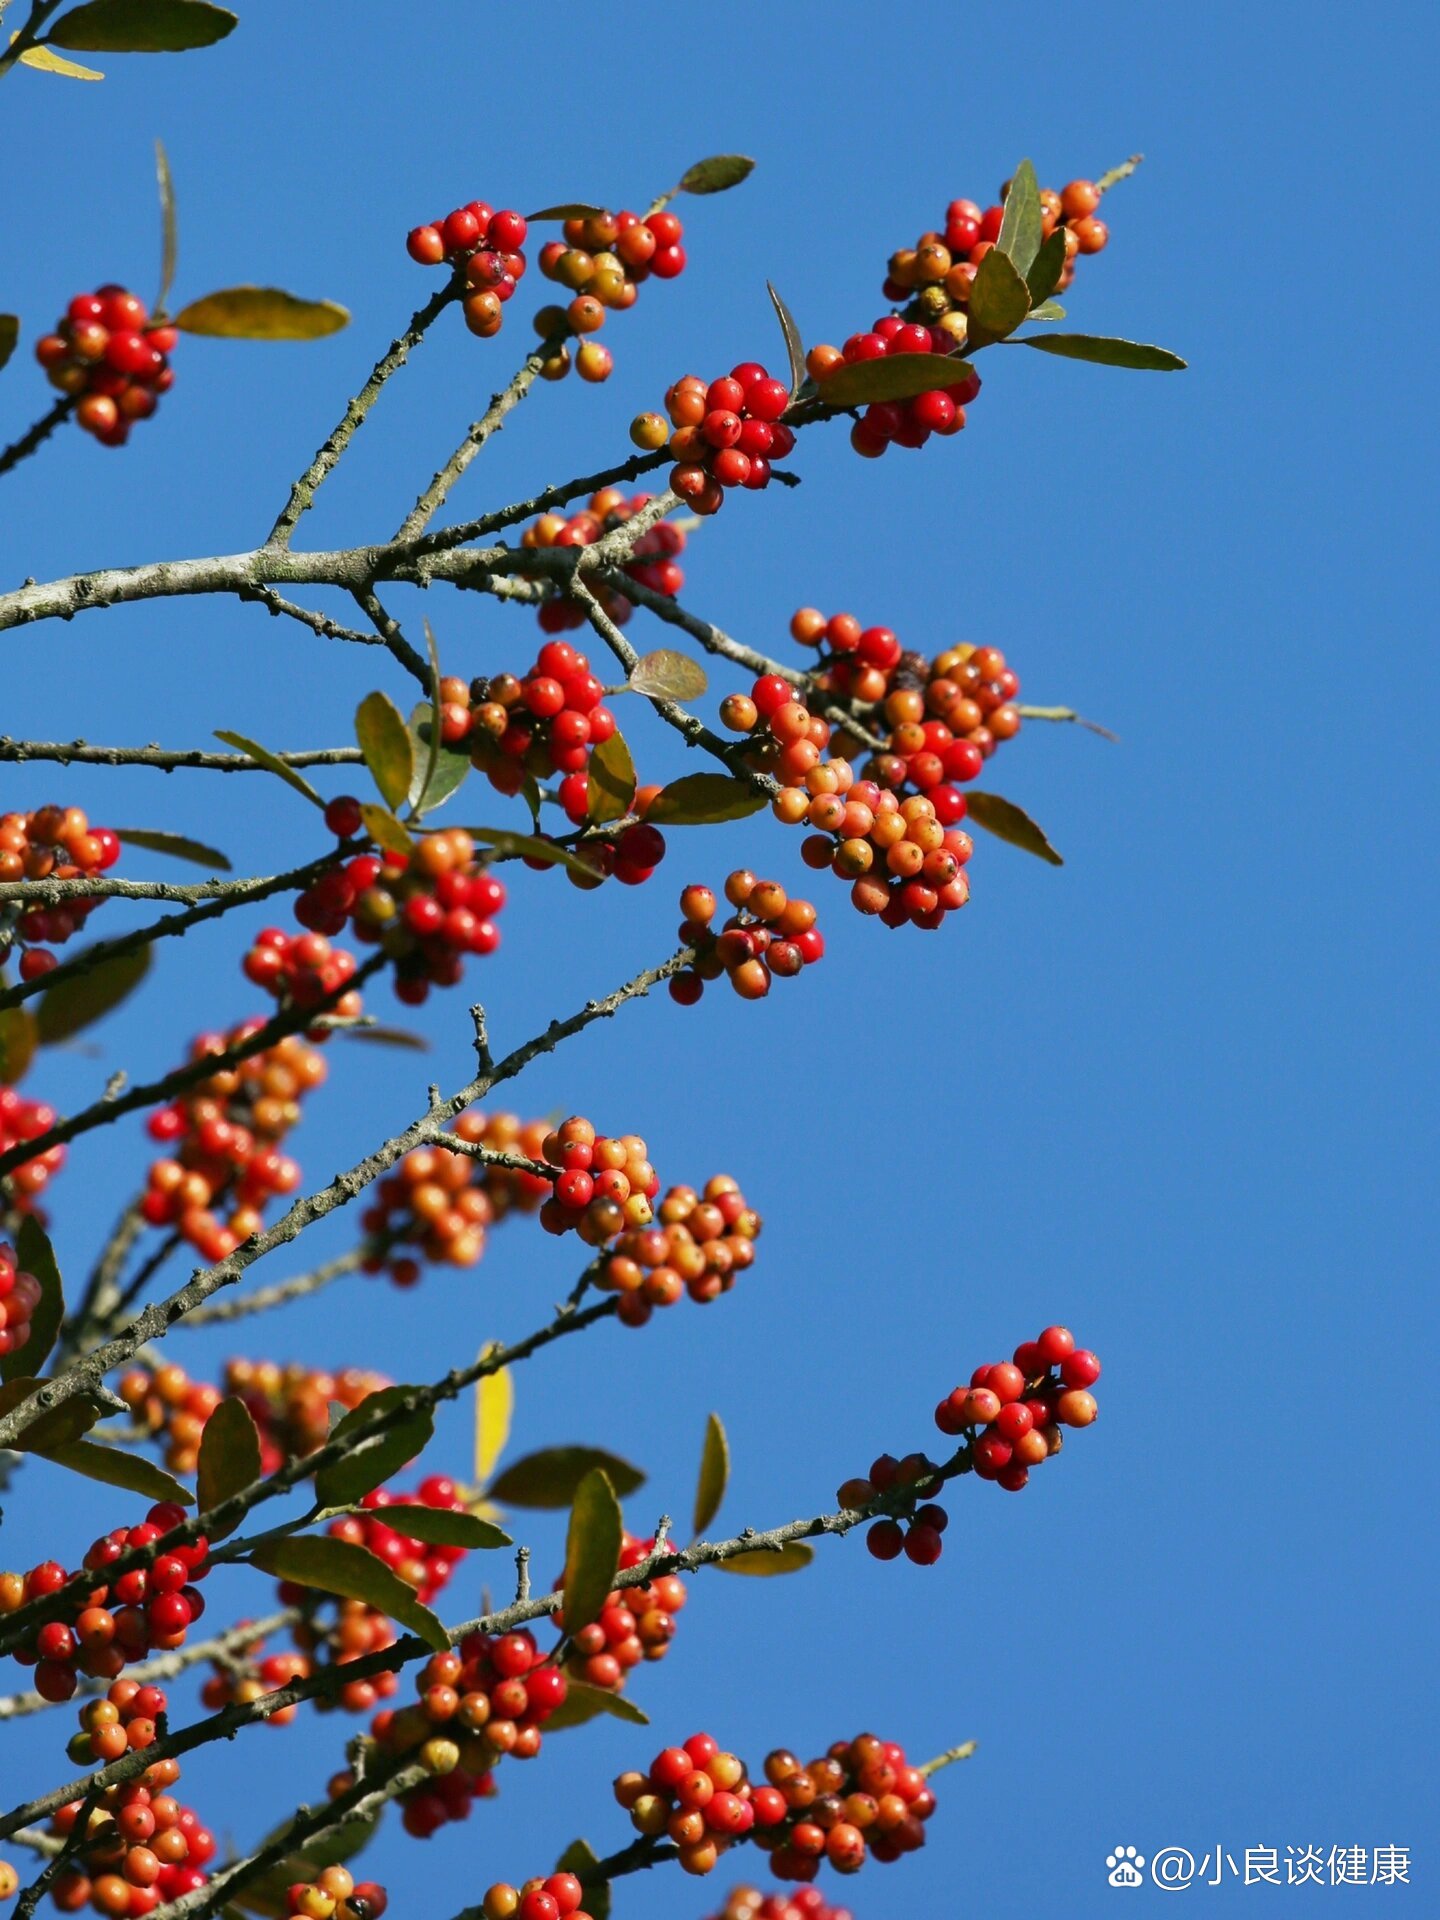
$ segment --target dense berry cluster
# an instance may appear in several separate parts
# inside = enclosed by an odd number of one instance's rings
[[[0,1215],[34,1213],[36,1199],[64,1164],[67,1150],[63,1144],[57,1144],[15,1167],[0,1180]],[[13,1087],[0,1085],[0,1153],[43,1135],[55,1125],[58,1115],[49,1103],[24,1097]]]
[[[712,924],[719,905],[712,890],[695,884],[682,890],[680,939],[697,950],[694,963],[670,978],[669,993],[681,1005],[693,1005],[700,999],[706,981],[725,977],[741,998],[758,999],[768,994],[773,975],[789,979],[824,956],[825,946],[811,902],[789,896],[777,882],[759,878],[747,869],[733,871],[725,883],[725,898],[736,909],[717,932]]]
[[[541,1160],[555,1169],[552,1194],[539,1207],[540,1225],[554,1235],[574,1230],[587,1245],[598,1248],[627,1229],[648,1228],[654,1217],[652,1203],[659,1190],[659,1177],[649,1160],[646,1142],[639,1135],[602,1136],[584,1116],[572,1116],[544,1137]]]
[[[999,202],[983,209],[973,200],[957,199],[948,204],[944,231],[931,230],[921,235],[914,246],[891,254],[883,287],[884,297],[904,307],[906,317],[935,324],[957,345],[966,340],[965,312],[978,265],[1000,237],[1008,182]],[[1047,239],[1058,229],[1063,230],[1066,260],[1056,291],[1064,292],[1073,280],[1077,256],[1102,251],[1108,240],[1108,228],[1098,216],[1102,190],[1093,182],[1075,179],[1059,193],[1047,188],[1040,193],[1042,238]]]
[[[75,1913],[87,1906],[110,1920],[141,1920],[161,1905],[198,1891],[208,1883],[205,1868],[215,1855],[217,1843],[212,1832],[167,1790],[177,1783],[180,1770],[176,1760],[156,1762],[138,1778],[104,1788],[92,1808],[72,1863],[58,1874],[49,1888],[54,1905],[63,1913]],[[85,1812],[86,1802],[74,1801],[56,1811],[50,1832],[68,1840]]]
[[[668,447],[676,462],[670,473],[670,487],[698,513],[708,515],[718,511],[727,489],[739,486],[757,491],[769,485],[773,460],[786,456],[794,446],[794,432],[780,420],[790,403],[789,388],[757,362],[743,362],[729,374],[708,383],[695,375],[685,375],[666,392],[665,403],[672,429]],[[632,438],[641,436],[641,421],[632,427]]]
[[[676,1632],[675,1615],[684,1607],[687,1596],[684,1581],[677,1575],[656,1575],[649,1583],[612,1590],[596,1621],[583,1628],[570,1641],[566,1669],[575,1679],[611,1692],[622,1692],[627,1672],[642,1662],[663,1659]],[[655,1551],[655,1538],[640,1539],[625,1532],[618,1564],[622,1571],[639,1565]],[[556,1624],[563,1627],[563,1613],[555,1614]],[[563,1576],[554,1583],[557,1591],[563,1584]]]
[[[295,915],[300,924],[321,935],[334,936],[348,924],[358,942],[378,947],[394,963],[393,990],[398,1000],[411,1007],[425,1002],[432,985],[453,986],[461,979],[466,954],[490,955],[501,939],[494,919],[506,904],[506,890],[465,830],[457,828],[419,836],[411,853],[392,850],[356,855],[329,869],[296,898]],[[341,836],[348,839],[360,822],[359,803],[345,796],[327,808],[327,823]],[[333,970],[338,954],[321,964]]]
[[[527,220],[513,209],[495,210],[479,200],[452,210],[443,220],[413,228],[407,237],[407,251],[412,259],[424,266],[450,265],[457,272],[463,267],[464,279],[470,290],[462,303],[468,329],[482,338],[492,337],[502,326],[504,303],[510,299],[527,266],[522,248],[527,232]]]
[[[320,1872],[314,1881],[292,1883],[286,1890],[287,1912],[298,1920],[381,1920],[388,1903],[386,1889],[373,1881],[357,1883],[346,1868],[334,1864]]]
[[[980,375],[970,364],[957,362],[955,381],[905,399],[871,402],[851,430],[851,446],[864,457],[877,458],[891,445],[919,449],[935,434],[945,438],[962,431],[966,423],[966,407],[977,397],[981,384]],[[956,343],[944,329],[890,315],[878,318],[869,330],[851,336],[841,348],[821,343],[807,354],[807,369],[815,381],[819,397],[825,400],[826,380],[841,367],[898,354],[953,354]]]
[[[546,1876],[537,1876],[517,1886],[504,1882],[495,1883],[485,1893],[479,1911],[484,1920],[591,1920],[583,1905],[584,1889],[579,1879],[569,1872],[557,1872]]]
[[[385,1272],[396,1286],[412,1287],[420,1278],[420,1262],[400,1248],[414,1247],[429,1261],[460,1267],[475,1266],[484,1252],[487,1230],[513,1210],[535,1213],[551,1190],[550,1183],[538,1174],[430,1147],[413,1150],[376,1187],[374,1200],[362,1215],[362,1225],[371,1242],[364,1269],[373,1275]],[[549,1130],[544,1121],[523,1122],[515,1115],[470,1109],[458,1116],[451,1130],[464,1142],[533,1161],[538,1160]]]
[[[607,487],[592,495],[586,507],[569,516],[556,512],[542,514],[523,532],[521,546],[534,550],[587,547],[624,524],[650,502],[651,496],[641,492],[627,499],[617,487]],[[684,529],[663,519],[637,538],[623,570],[640,585],[669,598],[679,594],[685,575],[675,559],[687,544]],[[557,593],[540,604],[538,618],[541,629],[552,634],[576,629],[585,623],[585,611],[573,598]],[[633,611],[632,603],[619,593],[603,587],[597,596],[613,623],[624,626]]]
[[[603,703],[603,684],[591,671],[588,656],[561,639],[542,644],[536,661],[523,676],[505,673],[467,683],[453,678],[441,682],[441,727],[447,746],[468,750],[474,765],[485,771],[496,790],[508,796],[519,793],[528,778],[538,780],[557,774],[578,780],[582,792],[591,751],[615,733],[615,716]]]
[[[388,1566],[428,1604],[447,1585],[456,1564],[465,1556],[464,1547],[425,1542],[406,1533],[400,1513],[396,1513],[393,1527],[384,1517],[388,1509],[418,1505],[437,1510],[463,1512],[464,1506],[453,1480],[438,1474],[422,1479],[413,1496],[403,1496],[383,1488],[372,1490],[359,1503],[365,1512],[346,1515],[331,1522],[328,1531],[331,1537],[364,1547]],[[282,1586],[282,1598],[295,1605],[304,1594],[290,1592]]]
[[[136,1421],[154,1436],[164,1435],[165,1463],[170,1472],[187,1475],[195,1471],[205,1424],[225,1393],[241,1396],[254,1421],[260,1439],[262,1469],[266,1474],[321,1447],[329,1433],[332,1403],[351,1410],[370,1394],[390,1384],[383,1376],[352,1368],[329,1372],[302,1365],[231,1358],[226,1364],[223,1388],[191,1379],[180,1366],[168,1362],[153,1369],[133,1368],[121,1376],[117,1388]]]
[[[1029,1471],[1062,1448],[1062,1427],[1086,1427],[1096,1418],[1097,1404],[1089,1390],[1101,1373],[1100,1361],[1091,1350],[1078,1348],[1070,1329],[1051,1325],[1035,1339],[1017,1346],[1012,1360],[976,1368],[968,1388],[958,1387],[936,1408],[935,1421],[941,1432],[951,1436],[971,1434],[971,1463],[978,1476],[1016,1492],[1027,1483]]]
[[[879,1496],[888,1495],[896,1512],[873,1523],[867,1534],[867,1548],[876,1559],[891,1560],[903,1553],[916,1565],[934,1565],[941,1556],[948,1515],[944,1508],[925,1496],[938,1488],[939,1467],[922,1452],[898,1460],[887,1453],[874,1460],[866,1477],[843,1482],[836,1495],[842,1508],[864,1508]]]
[[[72,880],[108,870],[118,860],[122,845],[113,829],[92,826],[81,808],[49,805],[28,813],[10,812],[0,815],[0,881]],[[103,896],[87,897],[82,895],[49,906],[21,910],[0,906],[0,927],[9,932],[13,921],[13,937],[23,948],[19,968],[23,980],[37,979],[58,964],[49,947],[65,943],[103,901]]]
[[[179,336],[174,326],[151,319],[144,302],[120,285],[108,284],[91,293],[75,295],[55,331],[38,339],[35,353],[52,385],[75,400],[75,421],[105,447],[124,445],[133,423],[155,413],[160,395],[170,390],[174,376],[168,360]]]
[[[642,217],[629,210],[597,212],[564,220],[563,240],[547,242],[538,255],[540,273],[572,295],[566,305],[544,305],[534,316],[534,328],[543,341],[562,340],[568,334],[582,339],[573,363],[581,377],[594,383],[606,380],[613,368],[611,352],[591,336],[602,328],[608,311],[625,311],[636,303],[639,286],[652,275],[663,280],[679,276],[686,264],[682,223],[677,215],[661,209]],[[562,346],[541,367],[546,378],[562,379],[570,366],[569,350]]]
[[[48,1701],[62,1701],[74,1696],[79,1674],[112,1680],[125,1665],[154,1649],[168,1652],[183,1645],[188,1628],[205,1608],[196,1584],[208,1572],[208,1542],[201,1536],[107,1582],[104,1571],[126,1551],[149,1545],[186,1518],[182,1506],[162,1501],[151,1508],[140,1526],[115,1529],[95,1541],[84,1556],[83,1569],[96,1577],[95,1584],[76,1600],[72,1620],[54,1619],[36,1628],[14,1655],[19,1664],[35,1667],[34,1687]],[[59,1562],[47,1560],[24,1574],[0,1574],[0,1617],[27,1603],[54,1594],[72,1577]]]
[[[358,990],[341,991],[356,972],[356,957],[346,949],[332,946],[323,933],[311,932],[293,935],[280,928],[271,927],[259,931],[241,964],[248,980],[264,989],[283,1004],[304,1010],[317,1006],[331,994],[340,994],[328,1011],[341,1019],[358,1017],[363,1003]],[[297,919],[302,910],[297,901]]]
[[[87,1702],[79,1711],[79,1731],[71,1738],[66,1752],[74,1764],[87,1767],[104,1766],[124,1756],[127,1752],[142,1751],[153,1745],[158,1735],[158,1720],[167,1710],[167,1697],[159,1687],[141,1684],[132,1678],[115,1678],[102,1698]]]
[[[622,1233],[595,1278],[598,1289],[619,1293],[618,1316],[624,1326],[637,1327],[648,1323],[654,1310],[676,1304],[684,1294],[699,1304],[707,1304],[732,1288],[739,1273],[754,1263],[754,1243],[763,1225],[731,1175],[714,1175],[701,1193],[681,1185],[668,1190],[660,1203],[655,1224]]]
[[[151,1138],[170,1147],[169,1154],[152,1162],[139,1209],[151,1226],[172,1226],[209,1261],[222,1260],[262,1227],[264,1206],[275,1196],[293,1192],[301,1179],[298,1163],[280,1151],[280,1143],[300,1119],[302,1099],[325,1082],[327,1070],[323,1057],[307,1040],[291,1034],[266,1049],[191,1086],[175,1101],[154,1111],[146,1124]],[[252,1035],[263,1024],[257,1017],[229,1032],[200,1035],[191,1047],[192,1061],[221,1052]]]
[[[24,1348],[30,1336],[32,1315],[41,1298],[41,1285],[37,1278],[19,1267],[14,1250],[7,1242],[0,1242],[0,1355],[14,1354]]]
[[[818,1888],[812,1885],[799,1887],[792,1893],[763,1893],[757,1888],[741,1885],[731,1891],[722,1907],[710,1920],[854,1920],[848,1909],[830,1905]]]

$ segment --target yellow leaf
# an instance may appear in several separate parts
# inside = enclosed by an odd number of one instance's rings
[[[482,1488],[488,1483],[510,1433],[514,1401],[513,1383],[509,1370],[502,1368],[496,1372],[482,1376],[476,1383],[475,1404],[475,1479]]]
[[[62,58],[43,46],[36,46],[28,49],[19,56],[19,62],[41,71],[85,81],[100,81],[105,77],[101,72]],[[12,43],[19,35],[12,32],[10,38]]]

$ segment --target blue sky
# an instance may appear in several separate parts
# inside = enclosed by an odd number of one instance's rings
[[[1413,1885],[1342,1890],[1349,1912],[1424,1901],[1433,1650],[1421,1609],[1435,1576],[1434,1459],[1417,1362],[1433,1335],[1433,729],[1439,687],[1423,568],[1427,286],[1422,11],[1134,6],[892,18],[848,2],[726,18],[616,4],[591,17],[440,4],[373,11],[241,1],[242,29],[207,54],[111,61],[103,88],[16,73],[4,83],[5,289],[28,343],[0,381],[4,440],[45,403],[27,345],[77,288],[155,274],[151,139],[166,139],[181,199],[181,296],[255,279],[346,302],[352,328],[315,348],[181,343],[175,392],[119,455],[67,432],[4,486],[4,579],[253,545],[376,353],[428,288],[402,251],[406,227],[475,195],[525,207],[578,197],[639,204],[706,152],[749,151],[758,169],[733,195],[684,204],[691,269],[608,327],[615,378],[538,392],[455,495],[467,515],[623,455],[627,420],[681,373],[779,353],[764,281],[780,285],[808,339],[838,338],[875,317],[882,260],[964,193],[985,200],[1024,152],[1055,185],[1144,149],[1146,166],[1113,200],[1112,247],[1075,285],[1071,324],[1173,346],[1192,370],[1166,379],[1003,355],[960,440],[861,463],[832,435],[804,451],[802,488],[734,501],[686,554],[689,604],[772,652],[797,604],[849,609],[929,651],[962,638],[1006,648],[1032,701],[1075,704],[1121,740],[1033,724],[986,775],[1044,822],[1068,859],[1059,872],[989,840],[976,851],[971,909],[932,940],[860,923],[833,882],[815,889],[831,954],[759,1008],[713,993],[696,1012],[644,1004],[537,1065],[516,1098],[646,1134],[666,1180],[735,1172],[768,1221],[757,1267],[725,1301],[555,1349],[519,1379],[514,1450],[585,1437],[630,1453],[652,1476],[632,1519],[686,1513],[706,1411],[722,1412],[736,1460],[722,1527],[816,1512],[877,1450],[925,1445],[939,1394],[1056,1318],[1102,1353],[1101,1421],[1018,1499],[964,1484],[938,1569],[884,1566],[837,1542],[791,1582],[696,1577],[672,1656],[635,1685],[654,1728],[591,1727],[503,1774],[504,1800],[418,1849],[389,1830],[370,1856],[399,1913],[449,1913],[491,1880],[541,1870],[578,1831],[605,1853],[627,1836],[607,1779],[700,1726],[752,1757],[876,1728],[922,1757],[975,1735],[978,1757],[945,1776],[926,1854],[848,1885],[857,1916],[987,1909],[1044,1893],[1074,1913],[1108,1912],[1107,1851],[1410,1845]],[[340,738],[357,698],[398,671],[237,605],[175,601],[10,635],[1,726],[15,735],[196,744],[226,726],[290,747]],[[745,860],[798,886],[797,842],[763,816],[720,835],[678,832],[652,886],[585,897],[533,873],[516,882],[501,952],[470,975],[504,1044],[671,950],[676,890]],[[246,1352],[431,1377],[490,1337],[528,1331],[569,1282],[570,1251],[514,1229],[471,1275],[435,1272],[413,1296],[361,1284],[247,1329]],[[442,325],[382,402],[300,537],[319,546],[383,537],[528,342],[526,301],[494,343]],[[199,831],[260,872],[314,850],[307,809],[259,780],[6,768],[3,805],[75,800],[106,821]],[[114,1070],[162,1071],[194,1030],[251,1009],[233,926],[161,952],[150,989],[87,1049],[48,1055],[26,1088],[74,1108]],[[295,1148],[316,1183],[469,1071],[465,999],[451,993],[420,1016],[431,1058],[340,1048]],[[330,1720],[187,1764],[188,1795],[241,1846],[325,1782],[341,1737]],[[143,1147],[135,1127],[78,1146],[54,1196],[57,1247],[75,1276],[133,1182]],[[537,636],[529,613],[434,593],[423,606],[452,672],[524,667]],[[11,1498],[4,1559],[79,1553],[116,1504],[32,1467],[47,1510]],[[663,1874],[616,1889],[619,1914],[701,1917],[751,1861],[695,1887]],[[55,1722],[30,1722],[5,1767],[9,1801],[64,1766]],[[1188,1894],[1209,1911],[1320,1900],[1229,1880]],[[673,737],[626,713],[645,775],[678,770]],[[441,1420],[435,1463],[466,1466],[468,1411]],[[227,1343],[197,1332],[172,1343],[193,1372],[215,1369]],[[547,1577],[560,1563],[559,1526],[525,1528]],[[453,1614],[477,1600],[478,1571],[451,1588]]]

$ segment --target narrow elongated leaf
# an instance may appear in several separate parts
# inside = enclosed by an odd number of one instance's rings
[[[160,286],[153,309],[157,316],[163,314],[173,282],[178,256],[178,227],[172,174],[164,145],[158,138],[155,143],[158,187],[161,211],[162,235]]]
[[[1064,865],[1063,860],[1039,825],[1018,806],[996,794],[969,789],[966,794],[968,819],[998,837],[1056,866]]]
[[[799,329],[787,305],[772,283],[767,281],[767,290],[777,313],[785,343],[790,376],[789,384],[792,400],[806,379],[805,354]]]
[[[1185,369],[1189,363],[1173,352],[1156,346],[1121,339],[1081,334],[1047,334],[1024,337],[1014,343],[1058,356],[1126,369],[1168,371]]]
[[[115,832],[122,843],[201,866],[213,872],[232,872],[232,862],[223,852],[203,842],[175,833],[160,830],[117,828]]]
[[[29,48],[19,56],[19,62],[34,69],[60,76],[85,81],[100,81],[105,77],[100,71],[67,60],[55,53],[48,46],[38,45]],[[19,36],[15,32],[9,36],[12,42]]]
[[[603,1469],[595,1467],[586,1474],[575,1491],[568,1528],[563,1593],[566,1633],[573,1635],[597,1619],[603,1609],[618,1569],[623,1533],[623,1517],[614,1488]]]
[[[573,1679],[569,1681],[566,1700],[544,1722],[545,1734],[582,1725],[596,1718],[608,1715],[634,1725],[649,1725],[649,1716],[625,1696]]]
[[[996,246],[982,258],[970,291],[968,307],[970,345],[978,345],[1005,338],[1023,322],[1029,310],[1031,298],[1027,284],[1014,263]]]
[[[660,649],[644,655],[631,671],[627,684],[631,690],[648,697],[681,700],[699,698],[708,688],[708,677],[702,665],[687,655],[672,649]]]
[[[722,1502],[730,1472],[728,1437],[718,1414],[711,1412],[708,1418],[702,1452],[693,1513],[693,1532],[698,1537],[714,1518]]]
[[[1007,254],[1022,277],[1027,275],[1042,243],[1042,220],[1038,182],[1033,165],[1027,157],[1018,165],[1005,197],[1001,228],[996,243],[997,249]]]
[[[427,1543],[476,1550],[491,1550],[511,1546],[514,1542],[502,1529],[470,1513],[416,1504],[395,1503],[375,1510],[383,1523],[401,1534]]]
[[[204,1425],[198,1456],[197,1487],[201,1512],[207,1513],[261,1477],[262,1463],[261,1444],[256,1424],[243,1398],[232,1394],[221,1400]]]
[[[475,1431],[474,1464],[476,1483],[482,1487],[487,1485],[508,1439],[512,1422],[514,1402],[513,1379],[508,1369],[503,1368],[482,1376],[475,1384]],[[495,1350],[492,1346],[485,1349],[487,1353]]]
[[[682,177],[677,190],[693,194],[707,194],[725,191],[741,183],[753,170],[756,161],[744,155],[728,154],[709,157],[691,166]]]
[[[746,1576],[769,1577],[793,1573],[810,1565],[814,1557],[814,1549],[804,1542],[792,1541],[777,1550],[758,1550],[739,1553],[715,1563],[719,1571]]]
[[[415,842],[409,831],[388,808],[372,803],[361,803],[360,810],[363,824],[368,835],[385,850],[409,856],[414,850]]]
[[[415,773],[415,756],[412,740],[403,717],[386,694],[377,690],[366,696],[357,709],[355,720],[356,740],[383,799],[392,810],[406,801]]]
[[[204,336],[267,341],[306,341],[328,336],[346,327],[350,317],[347,308],[328,300],[307,300],[277,288],[243,285],[213,293],[185,306],[172,322],[181,331]]]
[[[28,1069],[39,1042],[35,1021],[27,1007],[17,1007],[0,1010],[0,1086],[16,1085]]]
[[[431,1043],[425,1035],[406,1029],[389,1026],[347,1026],[338,1029],[342,1036],[349,1039],[416,1052],[429,1052]]]
[[[528,222],[551,220],[564,220],[574,218],[584,218],[601,213],[605,210],[590,203],[570,202],[547,207],[526,216]]]
[[[435,1651],[444,1651],[449,1639],[439,1618],[419,1601],[414,1590],[367,1548],[327,1536],[297,1536],[261,1545],[250,1557],[254,1565],[278,1579],[364,1602],[412,1631]]]
[[[627,743],[618,730],[593,750],[589,764],[587,794],[587,813],[592,822],[601,823],[621,818],[630,810],[636,789],[636,773]]]
[[[245,753],[258,764],[281,779],[323,811],[325,803],[313,786],[269,749],[235,731],[227,730],[215,730],[215,737]]]
[[[489,1489],[489,1496],[498,1503],[531,1509],[556,1510],[570,1506],[582,1481],[592,1469],[603,1469],[616,1493],[623,1499],[644,1484],[646,1475],[627,1461],[603,1449],[581,1445],[550,1448],[522,1457],[505,1470]]]
[[[324,1507],[346,1507],[382,1484],[423,1450],[433,1433],[433,1414],[427,1408],[411,1413],[377,1435],[348,1445],[347,1453],[315,1475],[316,1500]],[[411,1396],[417,1389],[403,1385],[383,1388],[367,1396],[339,1422],[330,1435],[330,1443],[347,1443],[355,1432],[379,1414],[388,1411]]]
[[[123,1002],[137,988],[150,969],[153,949],[147,946],[108,959],[83,972],[62,979],[40,996],[35,1018],[41,1044],[52,1044],[87,1028]]]
[[[610,1920],[611,1904],[611,1890],[609,1881],[593,1879],[594,1868],[599,1864],[598,1857],[588,1841],[577,1838],[562,1854],[556,1864],[556,1872],[568,1872],[580,1878],[585,1887],[584,1910],[594,1920]],[[553,1721],[546,1721],[547,1729]]]
[[[407,798],[418,817],[440,807],[460,786],[472,770],[469,752],[448,746],[433,725],[431,703],[421,701],[412,710],[407,723],[412,740],[416,772]],[[432,742],[434,746],[433,763],[431,759]]]
[[[13,354],[19,338],[20,324],[18,317],[12,314],[0,314],[0,368],[4,367]]]
[[[65,1307],[61,1277],[48,1236],[33,1214],[22,1216],[15,1238],[15,1253],[18,1267],[40,1283],[41,1295],[32,1315],[28,1337],[23,1347],[0,1356],[0,1380],[8,1382],[19,1377],[37,1374],[53,1349],[64,1317]]]
[[[66,13],[48,32],[49,41],[73,51],[134,53],[178,52],[206,47],[226,37],[238,23],[236,14],[202,0],[92,0]]]
[[[416,775],[412,777],[411,788],[415,786],[417,778],[421,792],[428,789],[435,771],[441,739],[440,711],[442,704],[440,683],[441,676],[438,646],[430,621],[427,616],[422,622],[426,645],[430,679],[432,721],[425,744],[423,766],[419,765],[420,756],[414,752],[415,736],[412,729],[410,735],[412,746],[412,764],[416,764]]]
[[[819,383],[818,396],[824,403],[845,407],[903,399],[939,388],[943,389],[964,381],[970,370],[966,363],[946,354],[901,353],[844,365]]]
[[[650,805],[646,819],[656,825],[699,825],[743,818],[761,810],[768,803],[765,794],[741,779],[723,774],[701,773],[682,777],[666,786]]]
[[[93,1480],[124,1489],[153,1501],[166,1500],[189,1506],[194,1504],[194,1496],[180,1481],[144,1457],[124,1449],[102,1445],[85,1440],[77,1440],[45,1451],[44,1457],[59,1465]]]
[[[472,838],[500,853],[539,860],[549,864],[567,866],[592,884],[596,877],[594,870],[588,867],[567,849],[539,835],[526,835],[509,830],[472,827],[467,830]]]
[[[1025,275],[1032,303],[1032,310],[1047,301],[1058,285],[1063,274],[1066,261],[1065,237],[1063,229],[1057,228],[1041,245]]]
[[[36,1409],[19,1435],[6,1444],[20,1451],[47,1452],[80,1438],[100,1420],[103,1409],[100,1403],[82,1392],[74,1394],[53,1409]],[[7,1416],[46,1382],[27,1374],[6,1379],[0,1386],[0,1418]]]

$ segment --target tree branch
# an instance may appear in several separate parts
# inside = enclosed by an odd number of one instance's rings
[[[168,773],[178,770],[209,770],[226,773],[268,771],[247,754],[210,752],[201,750],[165,750],[154,744],[134,748],[98,746],[79,739],[68,743],[20,740],[0,735],[0,763],[56,762],[65,767],[72,764],[146,767]],[[274,757],[293,768],[364,764],[359,748],[344,747],[279,753]],[[379,644],[371,636],[357,635],[368,644]]]
[[[0,475],[10,471],[24,459],[36,451],[73,412],[76,405],[75,397],[65,395],[34,423],[30,429],[0,453]],[[0,54],[0,75],[6,70],[4,56]]]

